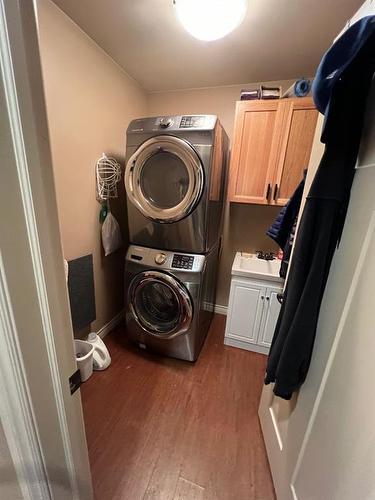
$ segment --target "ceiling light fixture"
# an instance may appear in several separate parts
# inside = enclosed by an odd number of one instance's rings
[[[219,39],[225,36],[239,26],[243,20],[247,9],[247,0],[173,0],[179,20],[187,31],[193,36],[199,40],[210,41]]]

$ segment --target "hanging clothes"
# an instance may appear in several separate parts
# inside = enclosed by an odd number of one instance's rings
[[[325,151],[307,198],[295,244],[294,253],[288,280],[270,351],[264,383],[275,383],[273,391],[276,395],[288,400],[305,380],[310,364],[320,307],[334,252],[342,233],[353,180],[362,131],[366,102],[375,68],[375,15],[363,19],[348,29],[326,54],[320,63],[314,88],[314,100],[319,110],[325,113],[325,123],[321,139],[325,146]]]
[[[266,233],[269,237],[275,241],[283,251],[283,257],[280,269],[280,277],[285,278],[287,273],[296,226],[297,220],[302,198],[307,170],[305,170],[303,178],[296,189],[294,193],[286,205],[282,208],[277,217]]]
[[[280,277],[285,279],[286,278],[290,260],[292,252],[293,245],[295,237],[296,230],[298,218],[298,214],[294,220],[288,239],[283,251],[283,255],[280,267],[279,275]]]

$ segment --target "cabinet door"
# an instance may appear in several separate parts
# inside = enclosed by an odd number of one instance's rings
[[[278,317],[281,305],[277,299],[277,294],[282,292],[282,288],[276,287],[267,287],[266,291],[265,300],[265,312],[264,310],[262,325],[259,333],[258,344],[266,347],[270,347]]]
[[[308,167],[315,131],[318,113],[311,98],[299,98],[295,99],[289,99],[285,101],[288,107],[283,128],[284,130],[280,148],[280,153],[277,165],[276,175],[273,188],[271,203],[279,205],[285,205],[294,192],[299,183],[302,179],[304,170]]]
[[[229,201],[236,202],[264,204],[268,204],[271,195],[273,179],[281,141],[284,117],[286,110],[285,103],[277,100],[269,101],[246,101],[238,102],[236,108],[234,139],[230,170]]]
[[[264,307],[266,287],[244,280],[233,279],[231,285],[229,306],[228,323],[226,331],[226,336],[233,337],[246,342],[255,343],[257,342],[258,335]]]

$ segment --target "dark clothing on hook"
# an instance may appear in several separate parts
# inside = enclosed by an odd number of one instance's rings
[[[293,245],[295,237],[296,230],[298,217],[296,216],[290,233],[288,239],[287,243],[283,250],[283,255],[280,267],[279,276],[285,279],[286,278],[290,260],[292,252]]]
[[[278,244],[281,249],[284,249],[285,245],[286,245],[295,220],[298,214],[302,198],[306,174],[305,170],[303,179],[299,184],[294,193],[288,202],[280,211],[277,217],[266,233],[271,238]]]
[[[276,242],[281,249],[282,249],[285,244],[287,240],[288,231],[286,229],[286,225],[287,227],[285,216],[287,205],[285,205],[281,209],[276,218],[272,224],[266,232],[267,236],[268,236]]]
[[[325,109],[325,124],[322,140],[326,145],[320,165],[307,198],[295,244],[295,249],[283,302],[273,338],[268,361],[265,383],[275,382],[274,394],[288,400],[305,380],[310,364],[321,303],[333,256],[342,233],[352,185],[362,131],[367,98],[375,68],[375,23],[366,20],[367,30],[372,29],[371,35],[366,31],[365,42],[356,44],[358,49],[343,70],[333,86],[329,87],[329,100],[313,95],[316,102],[327,102]],[[332,62],[330,51],[335,49],[335,44],[323,58],[318,73],[322,74],[327,61]],[[364,32],[354,25],[342,36],[352,38],[351,29],[358,33]],[[347,46],[340,40],[340,47]],[[318,81],[314,89],[320,89]]]
[[[280,276],[284,278],[286,277],[293,242],[297,219],[301,203],[307,170],[305,170],[303,179],[286,205],[282,208],[277,217],[266,233],[269,237],[275,241],[283,251],[283,257],[280,269]]]

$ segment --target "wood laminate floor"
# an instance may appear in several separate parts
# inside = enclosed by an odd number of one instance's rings
[[[127,342],[122,325],[105,338],[112,357],[112,365],[105,372],[96,372],[81,388],[89,453],[96,500],[273,500],[275,496],[257,414],[266,360],[265,356],[223,345],[225,317],[216,315],[200,357],[195,364],[156,356],[133,347]]]

